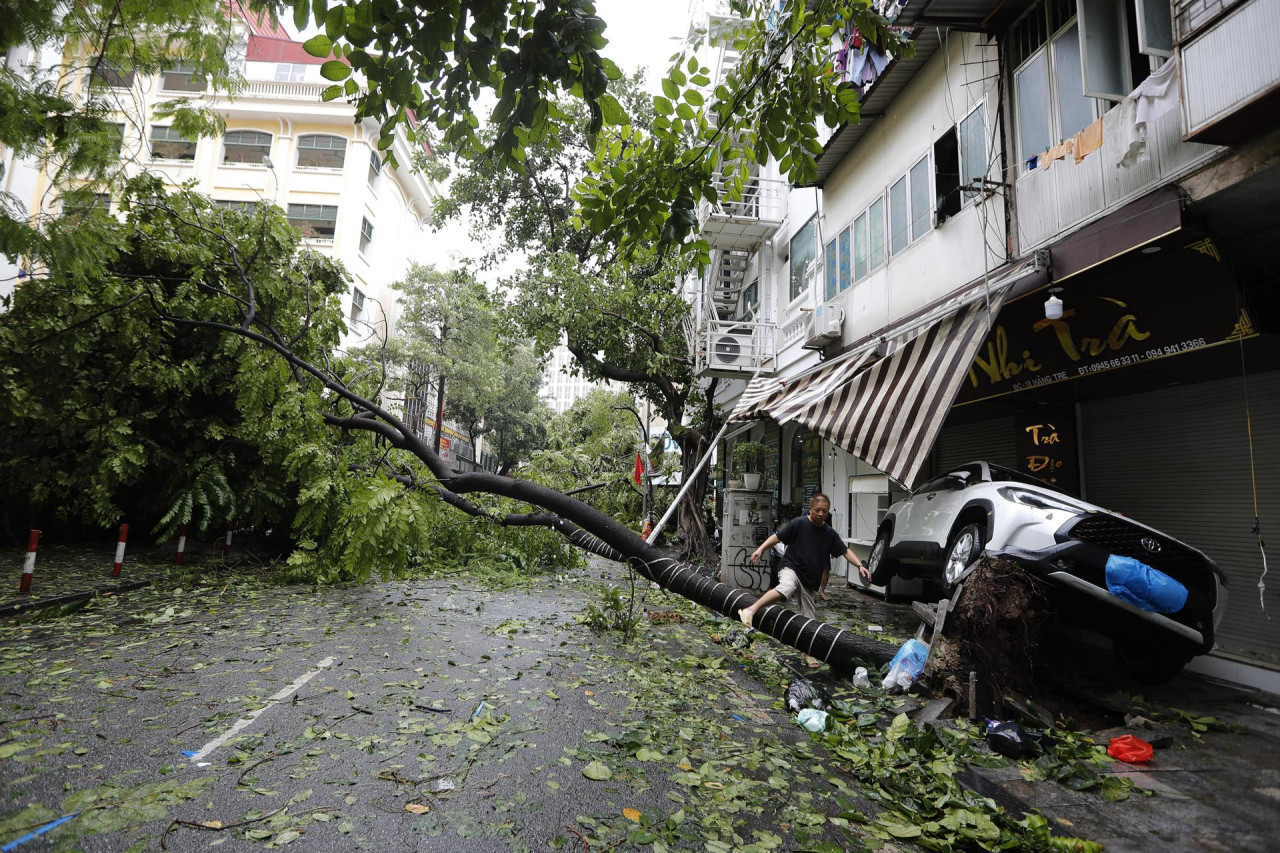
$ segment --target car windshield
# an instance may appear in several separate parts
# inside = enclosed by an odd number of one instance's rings
[[[1067,494],[1057,487],[1017,471],[993,464],[989,464],[991,482],[1009,482],[1040,487],[1063,494]]]

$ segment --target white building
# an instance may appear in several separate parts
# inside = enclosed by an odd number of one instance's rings
[[[1280,62],[1272,46],[1280,35],[1274,0],[1163,3],[1158,0],[914,0],[886,10],[916,47],[912,58],[885,57],[846,30],[833,48],[833,63],[860,92],[862,120],[829,132],[814,187],[787,187],[764,169],[742,201],[703,207],[702,232],[715,249],[711,271],[688,289],[696,317],[693,355],[703,375],[727,378],[722,403],[766,420],[744,422],[740,434],[778,448],[767,479],[778,508],[791,512],[816,488],[833,496],[833,524],[865,555],[895,495],[956,464],[981,459],[1018,468],[1200,547],[1226,570],[1233,590],[1214,653],[1191,664],[1237,679],[1278,679],[1280,631],[1262,609],[1280,607],[1274,593],[1257,595],[1263,556],[1251,527],[1280,528],[1280,482],[1255,472],[1280,470],[1280,445],[1258,436],[1280,435],[1280,298],[1274,279],[1280,233]],[[1050,422],[1063,440],[1048,452],[1029,439]],[[1062,316],[1045,315],[1049,297],[1062,300]],[[710,13],[728,14],[728,3],[707,3]],[[718,65],[733,65],[732,51],[719,50]],[[762,377],[744,398],[747,379]]]
[[[595,382],[580,374],[573,373],[573,367],[576,363],[572,354],[565,345],[558,345],[551,352],[543,369],[543,377],[540,397],[558,414],[565,412],[578,400],[597,390],[615,392],[626,389],[623,384],[609,381]]]
[[[107,97],[117,105],[122,156],[128,172],[149,171],[173,186],[194,180],[196,190],[227,206],[250,206],[264,202],[277,203],[302,232],[308,245],[342,262],[354,279],[344,304],[349,330],[342,343],[350,347],[391,334],[397,316],[395,294],[390,288],[412,261],[429,262],[439,255],[425,223],[439,190],[409,168],[414,151],[402,133],[392,148],[401,168],[386,167],[377,149],[378,124],[370,120],[354,124],[354,107],[340,99],[323,103],[320,95],[329,84],[318,73],[323,59],[309,55],[284,30],[252,13],[243,13],[238,25],[239,40],[228,52],[239,62],[247,85],[232,98],[213,91],[180,66],[151,77],[111,69],[100,75]],[[154,108],[175,97],[201,97],[225,118],[226,133],[218,138],[185,139],[155,115]],[[58,191],[32,164],[7,164],[3,187],[32,211],[56,212]],[[30,50],[14,51],[8,62],[15,68],[29,60]],[[61,60],[55,56],[43,58],[51,67]]]

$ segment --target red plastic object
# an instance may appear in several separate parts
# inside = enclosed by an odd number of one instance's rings
[[[1151,744],[1133,735],[1125,734],[1111,739],[1107,751],[1110,756],[1118,760],[1130,763],[1146,763],[1152,758],[1154,750]]]

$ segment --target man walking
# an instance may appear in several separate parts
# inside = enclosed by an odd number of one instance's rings
[[[785,600],[790,607],[808,618],[817,619],[813,595],[814,590],[825,602],[830,600],[825,591],[830,572],[830,557],[842,556],[867,579],[871,574],[835,530],[827,524],[830,512],[830,500],[824,493],[816,492],[811,496],[808,515],[795,519],[779,531],[769,536],[750,556],[751,563],[757,563],[762,555],[779,542],[787,545],[778,574],[777,585],[763,593],[752,605],[739,611],[740,620],[750,628],[756,612],[769,605]]]

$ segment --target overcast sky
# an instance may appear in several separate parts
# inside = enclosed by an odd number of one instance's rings
[[[688,29],[690,0],[596,0],[597,13],[607,24],[605,35],[610,41],[603,53],[628,73],[639,66],[647,67],[650,88],[656,92],[661,78],[667,69],[669,57],[676,52]]]

